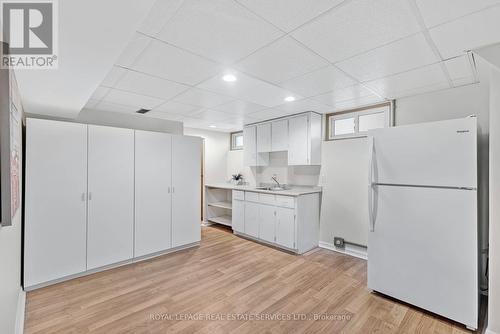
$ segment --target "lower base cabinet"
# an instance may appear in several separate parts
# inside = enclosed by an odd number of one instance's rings
[[[259,194],[254,192],[244,191],[233,191],[232,227],[235,234],[244,236],[296,252],[301,254],[317,246],[319,242],[319,237],[320,193],[316,193],[294,196]],[[238,198],[234,198],[237,192]]]

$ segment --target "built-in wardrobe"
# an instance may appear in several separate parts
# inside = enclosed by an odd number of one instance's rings
[[[200,179],[202,143],[201,138],[121,128],[28,118],[26,122],[26,173],[25,206],[24,271],[24,286],[28,290],[60,281],[173,251],[197,245],[200,240]]]

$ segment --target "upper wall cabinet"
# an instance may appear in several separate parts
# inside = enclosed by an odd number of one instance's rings
[[[244,164],[247,166],[267,166],[269,163],[269,153],[263,152],[265,153],[260,152],[259,154],[257,147],[257,126],[254,125],[245,127],[243,131],[244,141]]]
[[[320,165],[321,161],[321,149],[322,115],[312,112],[309,112],[277,120],[244,127],[244,157],[245,165],[250,166],[266,166],[269,162],[269,152],[288,151],[288,165]]]

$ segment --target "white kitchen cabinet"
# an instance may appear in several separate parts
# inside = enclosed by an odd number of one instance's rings
[[[294,249],[295,247],[296,232],[295,223],[295,210],[293,209],[281,207],[276,207],[276,243],[287,248]]]
[[[26,169],[24,265],[24,286],[33,286],[48,281],[86,271],[86,208],[87,178],[87,126],[83,124],[52,121],[28,118],[26,122]]]
[[[171,248],[171,213],[172,161],[171,156],[172,136],[164,133],[144,131],[136,131],[135,132],[135,223],[134,256],[137,257],[166,250]]]
[[[275,152],[280,151],[288,151],[288,140],[289,142],[288,133],[288,119],[284,119],[282,120],[276,120],[271,123],[271,151]]]
[[[234,197],[233,196],[232,207],[232,228],[234,232],[246,233],[245,232],[244,224],[245,220],[245,202],[242,200],[234,199]]]
[[[245,234],[253,237],[258,238],[259,236],[259,208],[260,204],[252,202],[247,202],[246,200],[245,205],[245,211],[244,215],[245,219]]]
[[[259,239],[272,243],[275,242],[275,228],[276,214],[275,207],[271,205],[263,204],[259,204]]]
[[[243,151],[244,157],[244,165],[253,167],[256,166],[267,166],[269,163],[269,153],[257,153],[257,128],[254,124],[253,126],[245,126],[243,130],[244,142],[244,147]]]
[[[264,124],[259,124],[256,126],[257,136],[256,135],[257,141],[257,153],[266,153],[271,151],[271,123],[262,123]]]
[[[87,269],[92,269],[127,260],[133,259],[134,219],[134,131],[129,129],[115,128],[102,126],[88,125],[88,220]]]
[[[309,120],[308,115],[301,115],[289,119],[289,140],[288,163],[290,165],[306,165],[309,163],[308,146],[308,126]]]
[[[201,138],[197,137],[181,136],[172,136],[172,247],[177,247],[201,241],[201,216],[200,212],[201,204],[201,166],[202,144]]]

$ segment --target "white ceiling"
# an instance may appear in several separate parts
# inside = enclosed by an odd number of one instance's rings
[[[242,124],[311,110],[324,113],[476,82],[477,76],[468,50],[500,41],[500,0],[219,0],[158,0],[153,7],[100,85],[88,101],[87,108],[128,113],[141,108],[153,109],[143,116],[182,121],[185,126],[230,131],[241,129]],[[226,82],[221,79],[226,74],[236,75],[236,82]],[[296,102],[284,102],[286,96],[295,96]]]

